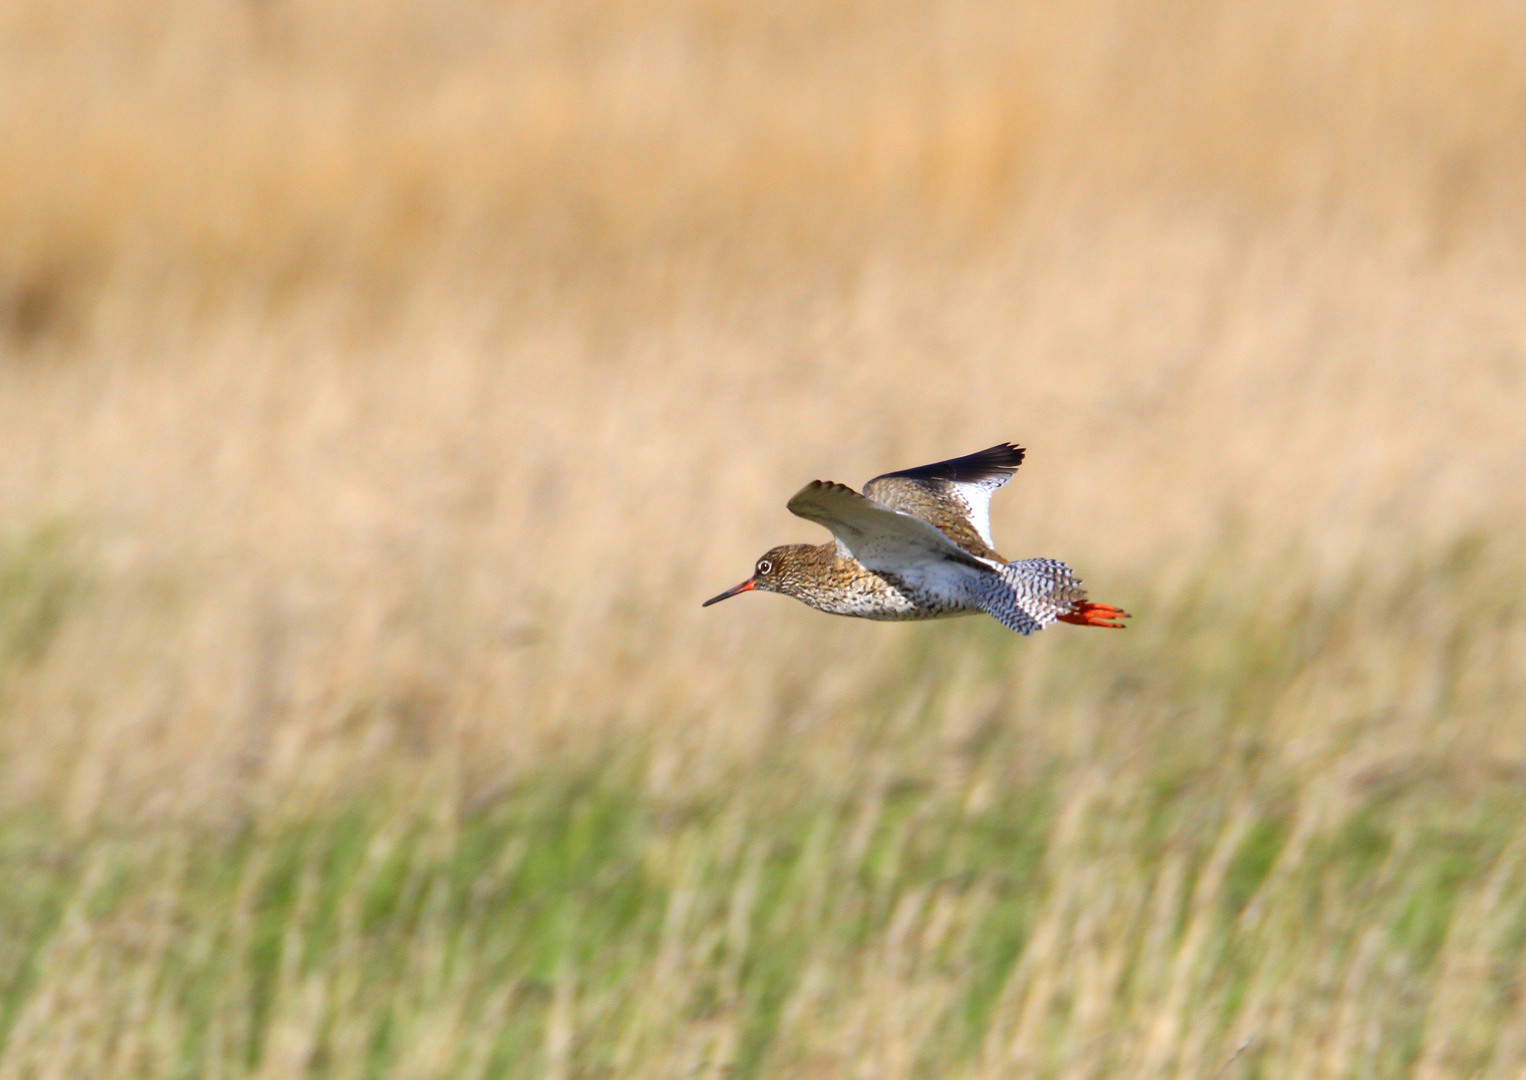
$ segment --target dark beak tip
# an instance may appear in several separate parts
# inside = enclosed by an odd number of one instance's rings
[[[723,600],[747,591],[751,591],[754,586],[754,579],[748,579],[740,584],[717,595],[702,603],[701,607],[708,607]]]

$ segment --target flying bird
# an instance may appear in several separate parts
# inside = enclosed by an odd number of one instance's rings
[[[792,513],[830,529],[835,539],[823,545],[791,544],[774,547],[757,560],[753,576],[705,602],[704,607],[747,591],[781,592],[829,614],[890,621],[934,619],[984,612],[1024,636],[1057,621],[1083,626],[1122,628],[1128,613],[1116,607],[1088,602],[1080,581],[1064,562],[1042,558],[1008,561],[994,550],[990,529],[989,500],[1015,473],[1026,455],[1023,447],[1004,443],[970,455],[875,477],[866,483],[862,494],[838,483],[816,480],[804,487],[786,505]]]

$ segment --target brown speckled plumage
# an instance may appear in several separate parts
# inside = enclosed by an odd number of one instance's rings
[[[981,557],[1002,559],[991,547],[987,504],[991,493],[1003,486],[1017,471],[1025,455],[1025,449],[1007,444],[999,445],[968,456],[875,477],[864,485],[864,495],[892,509],[916,516],[931,523],[962,548]],[[985,494],[986,502],[976,506],[963,493],[971,486]]]
[[[840,555],[834,542],[819,545],[794,544],[775,547],[759,559],[752,589],[789,595],[818,610],[833,614],[887,621],[915,620],[970,613],[962,608],[955,608],[933,596],[921,596],[892,574],[871,571],[852,558]]]
[[[773,548],[758,560],[752,578],[706,602],[705,607],[746,590],[784,593],[827,613],[880,620],[919,620],[985,612],[1024,635],[1059,620],[1083,625],[1117,627],[1128,614],[1110,606],[1089,603],[1068,565],[1048,558],[1008,562],[993,549],[988,510],[991,494],[1009,480],[1023,460],[1025,450],[1005,443],[975,454],[876,477],[866,484],[862,495],[841,484],[813,480],[787,504],[791,512],[829,528],[836,540],[823,545],[792,544]]]

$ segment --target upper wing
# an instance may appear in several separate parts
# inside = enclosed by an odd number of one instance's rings
[[[928,520],[957,543],[979,555],[995,555],[990,526],[989,504],[992,494],[1014,475],[1026,454],[1024,448],[1003,443],[974,454],[879,476],[865,484],[865,494],[882,505]]]
[[[839,549],[869,569],[896,572],[944,560],[954,561],[982,571],[991,571],[990,565],[961,548],[931,524],[918,517],[892,509],[837,483],[813,480],[786,504],[790,512],[828,528],[836,537]]]

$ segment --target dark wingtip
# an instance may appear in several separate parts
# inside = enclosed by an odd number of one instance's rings
[[[885,475],[913,479],[969,482],[1007,477],[1017,470],[1024,460],[1026,451],[1024,447],[1010,443],[1001,443],[981,451],[968,455],[900,471]]]
[[[1021,465],[1025,457],[1026,449],[1019,445],[1011,443],[1002,443],[973,455],[969,458],[990,458],[989,464],[993,467],[1008,469],[1016,469]]]

